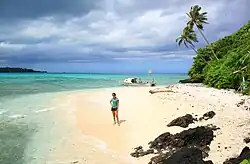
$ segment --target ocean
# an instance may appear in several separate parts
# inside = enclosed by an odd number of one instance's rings
[[[158,85],[164,85],[177,83],[181,79],[187,78],[187,74],[154,74],[150,75],[144,74],[123,75],[113,74],[67,74],[39,73],[2,73],[0,76],[0,164],[43,164],[47,163],[51,149],[58,143],[58,139],[69,134],[57,124],[54,115],[56,110],[61,110],[58,108],[67,106],[70,101],[66,102],[61,102],[60,106],[54,106],[54,102],[59,100],[61,95],[71,92],[100,88],[122,87],[120,83],[126,78],[131,77],[138,77],[144,80],[151,80],[153,77],[157,84]]]

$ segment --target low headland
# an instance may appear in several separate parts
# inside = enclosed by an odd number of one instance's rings
[[[0,67],[0,73],[47,73],[47,71],[40,71],[32,69],[25,68],[11,67]]]

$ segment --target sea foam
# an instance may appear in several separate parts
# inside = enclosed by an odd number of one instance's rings
[[[9,118],[23,118],[27,116],[28,115],[13,115],[9,116]]]
[[[53,107],[49,108],[46,108],[35,111],[34,113],[40,113],[50,111],[56,109]]]

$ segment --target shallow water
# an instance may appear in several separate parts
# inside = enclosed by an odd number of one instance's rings
[[[119,87],[119,82],[128,77],[133,75],[103,75],[99,74],[95,75],[79,74],[0,74],[0,161],[1,164],[35,164],[56,163],[70,160],[74,160],[69,157],[77,148],[73,146],[71,150],[64,150],[65,158],[62,159],[55,155],[66,147],[70,147],[70,145],[77,145],[77,143],[73,143],[66,138],[73,138],[76,133],[71,130],[74,123],[74,106],[69,98],[66,102],[59,101],[62,96],[66,97],[69,93],[81,90],[96,88]],[[106,158],[114,157],[114,164],[117,158],[122,158],[126,159],[128,157],[119,157],[112,152],[107,151],[104,143],[94,138],[87,136],[79,135],[78,141],[86,145],[83,145],[89,148],[79,157],[75,157],[78,161],[81,158],[88,159],[88,161],[96,161],[94,155],[98,152]],[[186,75],[154,75],[154,78],[158,84],[170,84],[178,82],[181,79],[186,78]],[[63,124],[65,114],[72,118],[72,123]],[[150,78],[147,75],[139,75],[144,79]]]
[[[121,86],[120,84],[125,78],[130,77],[138,77],[143,79],[141,80],[151,80],[154,78],[158,85],[170,84],[175,83],[182,79],[186,78],[188,76],[185,74],[158,74],[150,76],[146,74],[138,75],[140,74],[134,75],[117,75],[95,74],[48,74],[30,73],[32,74],[26,73],[11,73],[13,74],[7,73],[9,74],[0,74],[0,97],[7,96],[14,97],[19,95],[28,94],[42,93],[51,92],[66,91],[82,89],[102,88],[111,87],[117,87]]]

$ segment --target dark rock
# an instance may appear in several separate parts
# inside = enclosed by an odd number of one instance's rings
[[[203,116],[199,118],[199,121],[206,120],[208,120],[214,117],[215,116],[215,112],[214,111],[210,111],[208,112],[203,114]]]
[[[208,111],[210,112],[205,112],[207,113],[203,114],[203,116],[199,118],[199,121],[211,119],[215,116],[215,112],[213,111]]]
[[[162,164],[165,159],[167,158],[168,154],[161,154],[159,155],[151,158],[151,159],[149,163],[150,164]]]
[[[143,149],[140,149],[136,151],[139,153],[143,153],[144,152]]]
[[[200,149],[196,148],[184,148],[179,150],[171,156],[165,160],[164,160],[163,164],[205,164],[206,162],[207,161],[203,161],[202,152]],[[212,164],[214,163],[209,162]]]
[[[133,149],[137,150],[135,151],[137,151],[143,148],[142,146],[139,146]]]
[[[207,152],[202,151],[202,158],[207,158],[209,155]],[[199,150],[200,150],[200,149],[199,148]]]
[[[208,144],[209,146],[214,137],[213,132],[214,127],[212,126],[207,126],[205,127],[198,127],[191,129],[185,130],[179,133],[177,133],[173,135],[169,133],[164,133],[151,142],[150,143],[149,148],[150,146],[153,150],[154,149],[168,150],[168,153],[160,156],[156,156],[153,161],[151,160],[152,163],[157,164],[162,164],[163,156],[166,160],[166,158],[170,157],[176,152],[184,148],[195,148],[200,150],[202,158],[208,157],[208,153],[209,149]],[[161,144],[158,143],[161,142]]]
[[[136,157],[143,156],[148,154],[152,154],[157,150],[159,154],[151,159],[150,163],[153,164],[162,164],[166,159],[173,160],[177,160],[177,157],[187,154],[198,153],[196,155],[192,155],[196,160],[201,159],[200,162],[204,158],[208,157],[209,147],[210,144],[214,137],[213,132],[213,130],[219,129],[214,126],[208,125],[210,126],[204,126],[193,128],[188,129],[176,134],[171,134],[168,132],[164,133],[160,135],[152,141],[149,144],[150,149],[142,153],[138,153],[138,151],[130,154],[132,155],[130,156]],[[186,155],[186,157],[183,156],[184,163],[188,163],[189,162],[189,158],[185,158],[189,155]],[[162,153],[162,150],[165,150],[166,153]],[[141,147],[139,150],[143,150]],[[204,160],[203,163],[207,163]]]
[[[140,158],[141,157],[149,154],[148,153],[147,151],[143,151],[139,153]]]
[[[248,144],[250,141],[250,137],[246,137],[244,140],[244,142]]]
[[[201,121],[205,118],[201,117],[200,116],[199,121]]]
[[[139,158],[139,153],[138,152],[134,152],[130,154],[132,157]]]
[[[202,147],[210,144],[213,139],[214,135],[213,136],[213,131],[210,127],[206,127],[202,126],[201,127],[191,128],[187,130],[185,130],[181,132],[174,135],[174,138],[181,140],[183,140],[184,144],[184,146],[195,146]]]
[[[245,99],[241,99],[241,101],[237,104],[242,105],[245,103]]]
[[[210,160],[206,161],[205,160],[205,164],[212,164],[214,163]]]
[[[154,149],[148,149],[147,152],[149,154],[153,154],[154,153]]]
[[[193,79],[189,78],[187,79],[179,80],[179,83],[201,83],[201,80],[197,79]]]
[[[203,146],[202,149],[204,152],[208,153],[210,150],[209,146],[205,145],[207,146]]]
[[[245,111],[246,110],[250,110],[250,107],[246,106],[244,106]]]
[[[215,116],[215,112],[214,111],[210,111],[204,114],[203,115],[204,118],[209,118],[210,119],[214,117]]]
[[[227,160],[222,163],[225,164],[240,164],[240,162],[241,162],[245,159],[249,159],[250,157],[250,151],[249,147],[244,147],[242,151],[238,157],[234,158],[227,159]]]
[[[235,105],[238,107],[243,106],[241,105],[245,104],[246,99],[245,101],[245,99],[241,99],[241,101]]]
[[[194,123],[194,119],[195,120],[192,115],[188,114],[184,115],[186,116],[179,117],[173,120],[167,125],[168,127],[175,126],[179,126],[185,128],[189,126],[189,124]]]

